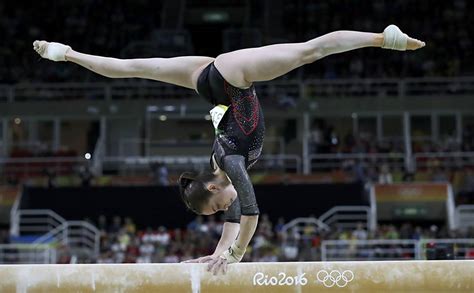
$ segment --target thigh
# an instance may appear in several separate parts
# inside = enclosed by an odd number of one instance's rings
[[[219,55],[216,59],[214,64],[219,71],[228,82],[233,85],[240,88],[248,87],[254,82],[271,80],[285,74],[290,71],[304,64],[306,56],[308,52],[308,46],[304,43],[288,43],[286,44],[278,44],[254,48],[243,49]]]
[[[156,58],[136,60],[135,62],[139,64],[141,75],[139,77],[151,79],[173,84],[196,90],[197,86],[197,80],[200,74],[205,67],[215,60],[211,57],[189,56],[183,56],[185,57],[163,58]]]

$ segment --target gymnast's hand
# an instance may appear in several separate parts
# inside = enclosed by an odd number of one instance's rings
[[[187,260],[185,261],[180,262],[182,263],[207,263],[213,260],[213,255],[207,255],[209,256],[205,256],[194,259]]]
[[[52,61],[67,61],[66,58],[66,54],[71,48],[72,47],[59,43],[53,42],[39,41],[37,40],[33,42],[33,49],[42,57],[46,59],[48,59]]]
[[[224,258],[221,256],[213,256],[211,260],[207,262],[208,264],[207,270],[215,275],[219,274],[220,270],[222,273],[222,274],[226,274],[227,270],[228,261]]]

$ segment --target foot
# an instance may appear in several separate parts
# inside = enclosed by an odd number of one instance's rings
[[[397,26],[392,24],[386,27],[383,33],[384,38],[382,48],[402,51],[409,50],[414,50],[419,49],[425,46],[425,42],[409,37],[409,36],[401,31]]]
[[[66,56],[67,51],[71,49],[71,47],[60,43],[41,41],[37,40],[33,42],[33,48],[41,57],[54,61],[66,61],[65,54]]]

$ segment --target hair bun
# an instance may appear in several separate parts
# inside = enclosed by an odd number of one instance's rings
[[[196,174],[193,172],[186,172],[182,173],[178,180],[178,184],[181,190],[184,191],[189,184],[196,180]]]

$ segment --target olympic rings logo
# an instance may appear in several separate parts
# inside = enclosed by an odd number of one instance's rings
[[[335,284],[339,287],[344,287],[350,282],[354,279],[354,273],[350,270],[346,270],[342,272],[341,272],[337,270],[333,270],[329,272],[325,270],[320,270],[317,274],[317,280],[323,284],[324,284],[324,286],[329,288],[334,286]]]

